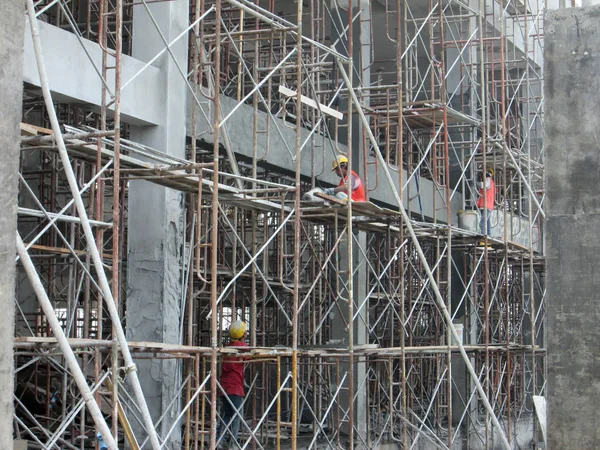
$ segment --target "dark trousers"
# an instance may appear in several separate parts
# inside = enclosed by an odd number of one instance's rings
[[[240,424],[240,417],[242,414],[242,406],[244,397],[236,395],[221,396],[222,409],[221,407],[221,421],[217,430],[217,437],[218,447],[227,448],[231,442],[229,438],[233,438],[233,441],[237,440]],[[239,415],[235,414],[238,410]]]

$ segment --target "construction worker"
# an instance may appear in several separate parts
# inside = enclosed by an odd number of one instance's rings
[[[220,379],[220,385],[225,394],[220,393],[222,406],[221,421],[217,430],[217,448],[224,449],[229,448],[231,436],[235,442],[238,435],[241,419],[243,412],[242,408],[245,394],[244,383],[244,362],[247,357],[243,356],[228,356],[224,358]],[[241,321],[236,321],[231,324],[229,331],[230,341],[227,347],[247,347],[245,340],[247,336],[247,326],[245,322]]]
[[[366,202],[367,200],[365,193],[365,189],[361,179],[356,172],[352,170],[348,178],[348,158],[343,155],[338,155],[334,161],[332,161],[332,170],[342,179],[337,187],[324,189],[324,193],[328,195],[334,196],[339,199],[343,200],[347,199],[348,185],[349,177],[352,184],[351,195],[351,199],[356,202]]]
[[[478,183],[478,189],[479,187],[477,206],[480,212],[480,228],[481,234],[489,236],[491,227],[491,215],[494,208],[495,195],[496,191],[495,184],[493,179],[494,171],[492,168],[487,168],[483,177],[480,175]],[[484,207],[487,211],[487,222],[485,219]]]

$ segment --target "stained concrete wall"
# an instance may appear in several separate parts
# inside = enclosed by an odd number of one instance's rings
[[[597,192],[600,178],[600,7],[595,6],[591,8],[559,10],[548,13],[545,25],[545,106],[546,118],[545,122],[547,185],[548,323],[548,448],[565,450],[600,448],[600,380],[600,270],[600,197]]]
[[[15,291],[15,270],[18,174],[20,123],[22,103],[22,75],[24,15],[23,2],[19,0],[0,1],[0,90],[2,94],[0,98],[0,200],[4,213],[0,215],[0,307],[3,313],[0,317],[0,449],[13,449],[13,423],[12,419],[13,409],[13,338]]]

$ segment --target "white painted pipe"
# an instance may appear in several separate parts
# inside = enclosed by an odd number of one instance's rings
[[[436,297],[438,309],[440,310],[453,337],[457,343],[460,353],[487,411],[490,415],[493,423],[497,429],[503,444],[507,450],[511,450],[511,447],[480,382],[453,323],[428,262],[423,252],[413,228],[409,217],[405,210],[401,197],[394,183],[386,163],[382,155],[376,140],[372,132],[368,121],[361,107],[358,99],[351,85],[342,63],[338,60],[337,63],[341,74],[349,88],[348,90],[354,103],[378,158],[380,165],[383,169],[391,190],[397,202],[405,225],[411,237]]]
[[[67,364],[82,395],[84,401],[93,419],[95,424],[109,448],[109,450],[118,450],[118,446],[114,439],[108,426],[105,421],[101,411],[87,383],[84,375],[57,317],[37,272],[20,236],[17,231],[16,236],[17,251],[27,275],[51,328],[64,355]]]
[[[509,157],[518,173],[525,185],[531,197],[543,218],[546,218],[545,212],[543,211],[542,207],[537,198],[537,197],[520,168],[520,166],[512,154],[511,151],[506,144],[502,145],[494,141],[495,146],[506,153]]]
[[[127,374],[131,376],[131,382],[135,397],[142,414],[142,419],[150,438],[153,450],[160,450],[161,447],[148,409],[137,373],[137,369],[133,361],[110,287],[104,269],[100,254],[95,244],[95,240],[83,201],[77,184],[62,135],[49,88],[41,46],[41,41],[34,10],[33,0],[27,0],[27,9],[42,91],[46,107],[62,163],[81,222],[82,227],[86,238],[87,248],[90,253],[98,278],[101,289],[123,357]]]

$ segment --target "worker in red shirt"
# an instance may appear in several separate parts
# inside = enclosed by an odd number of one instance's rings
[[[324,193],[328,195],[334,196],[339,199],[343,200],[347,200],[348,184],[351,181],[351,200],[357,202],[366,202],[367,200],[364,186],[362,181],[356,172],[352,170],[349,177],[348,170],[348,158],[343,155],[338,155],[332,163],[332,170],[342,179],[337,187],[324,189]]]
[[[226,356],[223,361],[220,379],[220,385],[225,394],[221,393],[221,399],[222,407],[221,420],[217,432],[217,443],[218,448],[223,449],[229,448],[230,440],[231,436],[235,442],[239,431],[240,421],[243,411],[242,407],[245,395],[244,384],[244,366],[245,356]],[[234,321],[229,328],[229,335],[231,340],[227,347],[248,347],[244,340],[247,338],[247,326],[245,322],[241,321]],[[229,431],[226,434],[227,426]]]
[[[493,179],[494,173],[493,169],[489,168],[485,172],[485,177],[480,177],[478,184],[479,188],[477,206],[480,211],[480,226],[481,234],[489,236],[491,227],[491,215],[494,208],[495,197],[496,189],[495,184]],[[487,209],[487,221],[484,220],[484,208]]]

